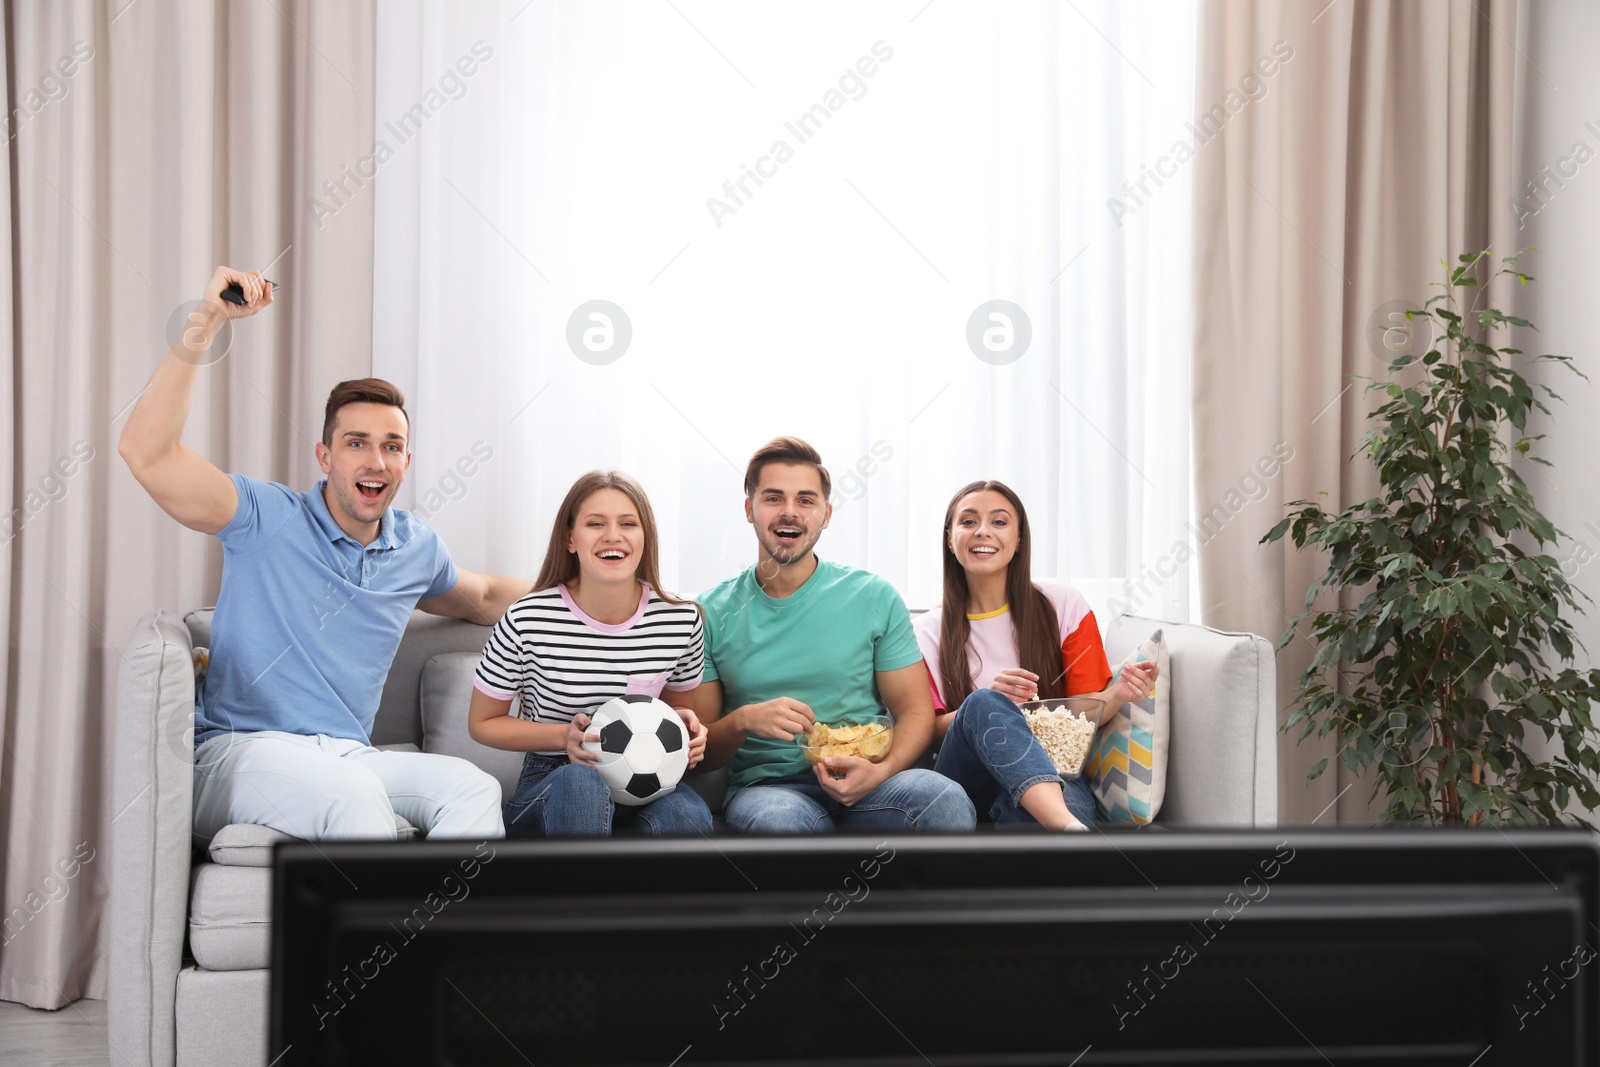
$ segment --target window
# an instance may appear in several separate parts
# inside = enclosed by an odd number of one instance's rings
[[[1194,10],[1163,3],[986,4],[751,6],[676,2],[382,8],[373,176],[377,215],[374,373],[406,388],[416,424],[411,493],[465,565],[522,575],[536,572],[556,503],[583,470],[617,466],[642,479],[661,522],[664,581],[692,595],[754,561],[755,544],[742,515],[742,468],[751,451],[780,432],[815,443],[833,473],[835,514],[818,554],[883,573],[919,608],[939,598],[939,535],[946,501],[967,480],[998,477],[1021,493],[1034,529],[1034,573],[1075,580],[1106,620],[1109,597],[1144,613],[1187,618],[1187,571],[1127,590],[1183,534],[1188,517],[1189,175],[1171,153],[1192,114]]]

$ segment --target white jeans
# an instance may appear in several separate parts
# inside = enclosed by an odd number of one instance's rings
[[[395,839],[394,814],[398,814],[433,838],[487,839],[504,837],[499,782],[469,761],[446,755],[382,751],[354,740],[270,731],[218,735],[196,748],[193,833],[205,842],[230,823],[261,824],[305,840]]]

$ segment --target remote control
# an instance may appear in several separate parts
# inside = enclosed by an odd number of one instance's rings
[[[246,302],[243,294],[243,290],[239,283],[233,282],[220,293],[222,299],[236,305],[243,306]],[[268,279],[263,280],[272,286],[274,297],[282,290],[277,284]]]

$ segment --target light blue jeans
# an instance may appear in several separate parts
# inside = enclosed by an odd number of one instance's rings
[[[826,794],[812,771],[765,781],[734,792],[724,806],[724,820],[731,829],[744,834],[817,833],[861,829],[900,831],[925,830],[972,830],[975,826],[975,810],[961,787],[947,778],[927,769],[910,769],[896,773],[855,804],[847,807]]]
[[[395,840],[397,813],[432,838],[480,840],[502,837],[499,784],[493,777],[464,759],[437,754],[383,751],[357,740],[271,731],[220,734],[205,741],[194,750],[193,833],[202,844],[230,823],[260,824],[306,840]]]
[[[507,837],[608,836],[615,829],[632,829],[650,836],[710,835],[713,819],[705,803],[685,782],[672,792],[644,806],[616,805],[599,773],[591,767],[571,763],[567,757],[527,753],[517,787],[503,811]]]
[[[935,770],[962,785],[977,810],[996,824],[1034,823],[1035,819],[1020,806],[1021,795],[1040,782],[1060,782],[1069,812],[1086,826],[1094,826],[1096,819],[1095,799],[1086,776],[1063,782],[1049,757],[1028,726],[1022,712],[1012,700],[991,689],[975,690],[955,713],[935,763]]]

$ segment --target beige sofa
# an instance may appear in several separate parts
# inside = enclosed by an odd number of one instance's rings
[[[181,618],[159,611],[141,620],[125,653],[118,691],[112,890],[109,1038],[119,1067],[265,1064],[267,1026],[271,848],[283,836],[258,826],[226,827],[202,853],[191,834],[194,648],[209,646],[211,611],[205,608]],[[1275,675],[1272,646],[1262,637],[1125,617],[1112,624],[1106,651],[1116,663],[1159,625],[1166,631],[1171,656],[1172,736],[1166,795],[1157,825],[1271,826],[1276,820]],[[471,673],[488,632],[487,628],[415,613],[389,674],[373,731],[373,744],[408,746],[467,757],[498,778],[507,797],[517,777],[521,756],[480,747],[465,735]],[[695,787],[718,808],[724,776],[694,778]]]

